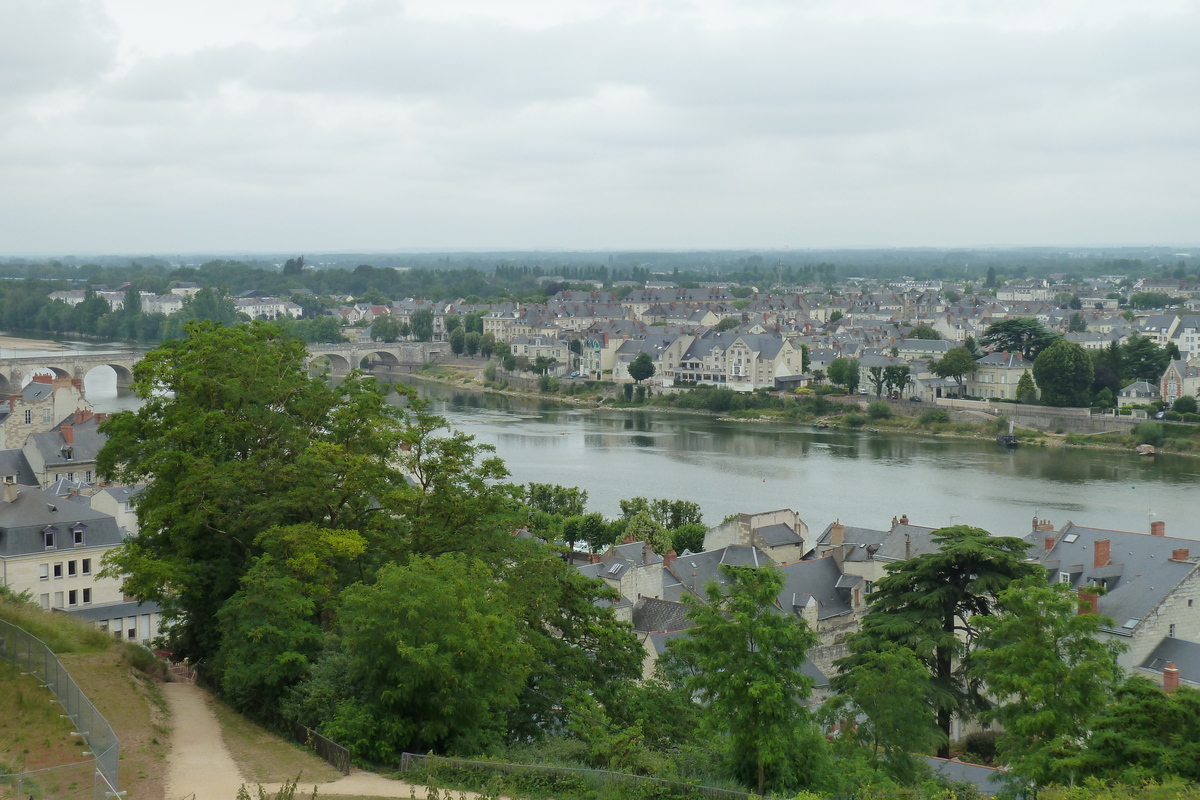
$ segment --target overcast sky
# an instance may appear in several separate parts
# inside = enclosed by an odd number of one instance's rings
[[[457,0],[0,0],[0,253],[382,250],[423,247],[608,249],[1200,242],[1200,0]]]

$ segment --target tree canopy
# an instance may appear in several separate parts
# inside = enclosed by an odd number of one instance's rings
[[[1094,368],[1091,358],[1083,347],[1061,338],[1040,353],[1034,363],[1033,376],[1040,390],[1042,402],[1048,405],[1081,407],[1089,405],[1094,373]]]
[[[931,363],[930,368],[934,374],[944,378],[948,377],[954,379],[958,385],[958,394],[962,396],[964,377],[977,369],[975,356],[964,346],[957,346],[947,351],[940,359]]]
[[[639,384],[644,380],[651,378],[655,373],[656,369],[652,359],[648,352],[643,351],[636,356],[630,364],[628,368],[630,376]]]
[[[1016,317],[991,323],[981,338],[981,343],[995,351],[1004,351],[1020,353],[1026,359],[1035,360],[1038,354],[1058,339],[1059,335],[1046,329],[1037,319],[1025,317]]]

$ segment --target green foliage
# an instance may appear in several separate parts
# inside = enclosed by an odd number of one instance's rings
[[[434,322],[434,317],[432,309],[426,308],[422,308],[412,313],[410,317],[410,325],[412,334],[418,341],[425,342],[432,340],[433,336]]]
[[[534,509],[550,514],[560,515],[565,517],[585,515],[588,491],[577,487],[566,487],[554,484],[528,483],[525,501]]]
[[[1066,584],[1048,584],[1042,575],[1016,581],[999,593],[996,614],[976,621],[980,632],[971,667],[998,703],[984,717],[1001,723],[1006,733],[999,741],[999,758],[1018,779],[1042,786],[1054,783],[1072,783],[1080,776],[1072,763],[1081,754],[1080,744],[1091,728],[1091,719],[1107,705],[1124,674],[1116,661],[1125,644],[1099,638],[1101,628],[1112,629],[1113,620],[1093,614],[1079,614],[1079,600]]]
[[[471,356],[475,356],[479,351],[481,343],[482,335],[475,331],[470,331],[465,335],[464,342],[464,346],[466,355]]]
[[[981,343],[995,351],[1019,352],[1026,359],[1035,360],[1040,353],[1060,338],[1058,334],[1048,330],[1035,318],[1016,317],[995,322],[988,326],[981,338]]]
[[[501,739],[506,731],[506,712],[514,705],[533,666],[535,650],[519,638],[519,622],[488,566],[463,554],[448,554],[436,557],[415,557],[406,565],[385,565],[378,573],[374,585],[357,584],[346,589],[339,617],[350,676],[360,691],[341,703],[326,727],[330,735],[359,755],[378,763],[395,762],[403,750],[476,752]]]
[[[928,671],[913,651],[888,643],[882,650],[865,653],[852,670],[840,677],[840,691],[821,712],[829,722],[848,719],[858,720],[855,725],[841,732],[838,744],[868,749],[868,762],[875,768],[881,767],[895,780],[911,785],[920,774],[921,764],[912,754],[929,752],[945,742],[945,735],[937,727],[928,711],[933,699],[933,689]]]
[[[935,375],[945,378],[949,377],[954,379],[958,385],[958,394],[962,396],[964,376],[976,370],[976,360],[973,354],[964,346],[960,345],[950,349],[939,359],[930,363],[930,369]]]
[[[1145,291],[1132,294],[1129,298],[1129,305],[1136,309],[1142,310],[1151,309],[1162,309],[1172,304],[1174,300],[1171,295],[1164,292],[1152,291]]]
[[[212,322],[189,322],[186,339],[171,341],[148,353],[134,368],[133,390],[144,402],[139,410],[118,413],[102,424],[108,441],[97,459],[100,475],[131,484],[148,481],[137,508],[141,533],[105,557],[106,573],[125,576],[125,590],[141,599],[157,600],[178,620],[169,630],[174,651],[198,659],[213,656],[220,646],[219,609],[238,589],[242,575],[262,550],[255,542],[259,533],[275,525],[315,523],[326,527],[365,530],[375,517],[372,498],[386,495],[401,480],[389,462],[400,440],[401,410],[386,403],[383,392],[371,382],[352,376],[336,388],[306,375],[307,354],[301,342],[283,336],[278,327],[260,322],[229,329]]]
[[[1156,385],[1168,366],[1170,356],[1165,349],[1161,348],[1152,339],[1134,334],[1120,348],[1118,369],[1113,369],[1122,379],[1132,381],[1143,380]]]
[[[1034,362],[1033,374],[1041,393],[1041,399],[1046,405],[1057,406],[1083,407],[1089,405],[1094,369],[1091,359],[1083,347],[1061,338],[1041,352]]]
[[[634,380],[639,383],[644,380],[651,378],[655,373],[655,366],[649,353],[643,351],[637,355],[628,367],[630,377]]]
[[[1037,390],[1032,376],[1028,370],[1024,370],[1021,377],[1018,382],[1016,391],[1018,401],[1025,404],[1031,404],[1036,402],[1037,398]]]
[[[1131,676],[1118,688],[1114,702],[1096,710],[1083,755],[1078,760],[1080,772],[1103,780],[1133,783],[1168,781],[1176,778],[1195,783],[1200,779],[1200,730],[1195,723],[1200,710],[1200,692],[1185,685],[1168,694],[1145,677]]]
[[[913,327],[909,332],[909,338],[928,340],[939,340],[943,337],[937,331],[927,324],[920,324]]]
[[[829,363],[827,370],[828,379],[836,385],[841,386],[851,393],[857,391],[860,379],[860,366],[858,360],[839,357]]]
[[[992,537],[984,530],[961,525],[939,529],[931,536],[939,549],[890,565],[887,576],[878,581],[869,599],[871,609],[863,620],[861,631],[849,638],[850,655],[836,662],[844,675],[869,662],[873,654],[893,645],[908,648],[920,658],[931,677],[934,700],[927,713],[936,715],[938,725],[948,741],[952,716],[969,717],[988,706],[967,668],[977,632],[977,617],[989,615],[997,598],[1012,581],[1038,572],[1041,568],[1024,560],[1027,546],[1019,537]],[[845,680],[834,678],[835,688],[845,691]],[[946,758],[949,746],[944,744],[939,754]]]
[[[865,425],[868,420],[864,415],[856,413],[851,413],[845,415],[842,419],[845,424],[854,428],[859,428]]]
[[[947,411],[943,409],[928,409],[923,412],[919,418],[920,424],[926,426],[937,423],[949,423],[949,416]]]
[[[732,330],[736,328],[741,324],[741,320],[736,317],[726,317],[718,322],[715,328],[716,332],[722,332]]]
[[[816,767],[825,752],[823,740],[816,734],[801,703],[810,694],[813,682],[799,671],[816,638],[801,618],[775,613],[774,604],[784,579],[776,570],[721,565],[721,573],[728,582],[726,595],[715,581],[705,588],[706,602],[685,594],[689,618],[697,624],[685,635],[668,644],[668,659],[679,673],[686,673],[683,683],[705,709],[705,723],[725,735],[734,772],[762,795],[768,787],[775,791],[810,785],[820,771]]]
[[[677,554],[683,554],[686,550],[695,553],[702,552],[704,548],[704,540],[707,529],[702,523],[688,523],[678,527],[671,531],[671,548],[675,550]]]
[[[1197,401],[1194,396],[1184,395],[1174,401],[1171,408],[1175,412],[1181,414],[1197,412]]]
[[[652,518],[647,511],[642,510],[629,517],[625,530],[626,537],[632,537],[633,541],[649,543],[656,553],[662,554],[671,549],[671,533]]]
[[[402,322],[399,316],[388,314],[381,314],[373,318],[371,325],[371,339],[388,343],[396,342],[402,335]]]
[[[461,326],[457,326],[449,333],[449,340],[452,352],[457,356],[463,354],[465,350],[465,332]]]
[[[882,420],[891,418],[892,414],[891,406],[885,401],[877,400],[870,403],[867,410],[870,419],[875,420]]]

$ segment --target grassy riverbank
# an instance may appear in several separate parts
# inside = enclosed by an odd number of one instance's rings
[[[555,392],[514,385],[506,381],[484,381],[482,367],[457,364],[425,364],[413,377],[446,386],[570,406],[689,413],[737,422],[807,424],[822,428],[871,431],[992,441],[998,433],[1007,431],[1008,421],[1003,415],[976,423],[952,418],[949,410],[925,404],[892,403],[836,393],[799,392],[762,392],[741,393],[714,387],[703,387],[685,392],[649,395],[639,401],[636,390],[632,399],[625,399],[624,387],[610,382],[590,381],[563,382]],[[1142,444],[1150,444],[1163,453],[1200,456],[1200,426],[1146,421],[1129,433],[1086,434],[1018,428],[1014,431],[1021,445],[1076,448],[1128,452]]]

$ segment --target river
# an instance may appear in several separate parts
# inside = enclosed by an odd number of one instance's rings
[[[835,519],[854,526],[887,528],[892,517],[906,514],[914,524],[936,526],[965,522],[998,533],[1025,535],[1035,514],[1060,526],[1069,520],[1082,525],[1146,532],[1152,519],[1165,521],[1169,535],[1199,539],[1200,459],[1166,455],[1148,459],[1130,453],[1024,446],[1008,451],[989,442],[919,435],[822,430],[792,424],[721,421],[707,416],[657,411],[583,410],[526,399],[456,390],[423,382],[418,386],[453,426],[496,448],[517,482],[549,482],[586,488],[590,509],[616,516],[620,499],[637,496],[689,499],[700,504],[708,524],[717,524],[726,514],[793,507],[812,528],[820,530]],[[137,407],[136,397],[117,389],[112,371],[101,367],[88,374],[84,389],[96,410],[110,412]],[[116,343],[38,342],[23,348],[20,340],[1,340],[0,357],[66,349],[96,351],[126,349]]]
[[[699,503],[709,525],[729,514],[792,507],[817,531],[836,519],[853,526],[887,528],[893,516],[908,515],[913,524],[933,526],[967,523],[1000,534],[1025,535],[1035,514],[1060,526],[1069,520],[1081,525],[1148,532],[1151,519],[1165,521],[1169,535],[1200,539],[1200,527],[1194,523],[1200,503],[1200,459],[1165,455],[1147,459],[1131,453],[1027,446],[1009,450],[990,442],[920,435],[822,430],[793,424],[722,421],[699,415],[653,411],[580,410],[511,397],[466,392],[424,383],[420,388],[454,427],[497,449],[517,482],[549,482],[586,488],[591,509],[613,516],[619,513],[618,500],[635,496],[682,498]]]

